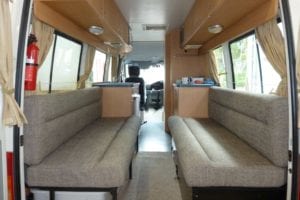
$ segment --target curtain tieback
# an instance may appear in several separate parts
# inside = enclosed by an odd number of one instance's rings
[[[2,87],[2,90],[3,94],[12,95],[14,92],[15,91],[14,88]]]

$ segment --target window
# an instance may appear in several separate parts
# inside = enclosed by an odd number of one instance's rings
[[[106,58],[106,54],[105,54],[101,52],[96,50],[94,59],[93,64],[92,71],[87,81],[88,82],[92,83],[95,82],[103,82],[104,76],[104,71]]]
[[[267,59],[262,49],[257,41],[253,32],[248,34],[241,38],[231,42],[229,46],[230,50],[232,65],[232,70],[234,83],[233,84],[233,88],[240,90],[257,93],[263,93],[267,94],[271,93],[275,91],[281,79],[277,72],[274,69]]]
[[[140,70],[140,77],[144,79],[145,83],[146,84],[150,84],[154,83],[158,81],[163,81],[165,76],[165,69],[164,64],[155,64],[157,65],[152,65],[147,68],[143,69]]]
[[[248,91],[250,92],[261,93],[262,91],[261,81],[262,81],[260,65],[255,36],[256,35],[252,34],[234,42],[230,43],[230,50],[232,61],[233,76],[234,84],[234,88],[238,90]]]
[[[37,79],[38,83],[38,88],[42,91],[47,91],[51,92],[53,90],[69,90],[76,89],[78,78],[78,74],[81,57],[82,44],[70,38],[59,33],[55,33],[55,37],[49,52],[43,64],[39,70]]]
[[[217,68],[219,80],[220,82],[220,86],[223,87],[227,87],[227,76],[224,54],[224,47],[222,46],[213,51],[215,56]]]

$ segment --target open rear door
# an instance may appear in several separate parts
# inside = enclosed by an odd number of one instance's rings
[[[299,67],[296,68],[296,59],[299,65],[299,57],[295,58],[295,53],[298,45],[296,41],[300,39],[297,37],[299,28],[300,20],[299,10],[300,10],[300,0],[280,0],[281,8],[281,14],[283,19],[283,23],[285,28],[286,45],[286,49],[289,83],[288,81],[289,91],[289,109],[290,113],[289,134],[289,160],[288,167],[287,196],[287,200],[300,200],[299,189],[299,168],[300,164],[299,149],[299,143],[300,123],[298,123],[299,116],[298,111],[298,92],[300,88],[296,88],[300,85],[297,82],[297,73],[299,73]]]
[[[7,112],[6,118],[7,120],[5,125],[2,118],[4,110],[9,111],[13,110],[12,103],[8,105],[4,102],[12,102],[14,98],[20,107],[22,106],[23,92],[23,77],[25,54],[25,49],[27,41],[29,22],[31,12],[32,0],[20,0],[16,1],[6,0],[1,0],[1,11],[2,16],[0,16],[2,20],[0,24],[2,32],[0,33],[3,37],[1,39],[1,50],[2,56],[1,61],[5,60],[7,62],[1,62],[2,66],[1,77],[5,77],[5,81],[2,80],[0,87],[0,199],[7,200],[25,200],[25,190],[23,153],[22,142],[21,143],[22,128],[12,124],[16,124],[12,119],[14,118],[12,112]]]

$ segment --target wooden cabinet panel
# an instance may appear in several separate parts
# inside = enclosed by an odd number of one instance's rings
[[[104,18],[107,23],[111,26],[112,26],[112,29],[115,30],[118,35],[127,43],[128,43],[128,36],[129,28],[128,24],[118,7],[114,1],[110,0],[104,0]]]
[[[128,117],[132,115],[133,113],[133,98],[132,96],[133,92],[133,88],[129,87],[103,87],[102,90],[102,117]]]
[[[203,26],[206,22],[219,7],[224,3],[224,0],[208,0],[210,1],[204,0],[197,0],[194,5],[187,17],[184,24],[184,42],[182,43],[186,44],[189,40],[191,40],[198,30],[198,28]],[[200,45],[200,40],[199,43]]]
[[[184,117],[204,118],[208,118],[208,98],[209,88],[195,87],[176,87],[174,88],[175,92],[175,104],[174,113],[177,115]]]
[[[90,3],[89,4],[94,6],[95,10],[97,10],[98,16],[103,19],[104,17],[104,0],[88,0],[86,1]]]

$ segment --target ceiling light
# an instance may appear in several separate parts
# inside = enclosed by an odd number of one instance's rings
[[[211,34],[216,34],[222,32],[223,28],[223,26],[218,24],[214,25],[208,27],[208,32],[213,33]]]
[[[105,30],[101,27],[97,26],[90,26],[89,28],[89,32],[95,35],[99,35],[103,33],[104,31]]]

